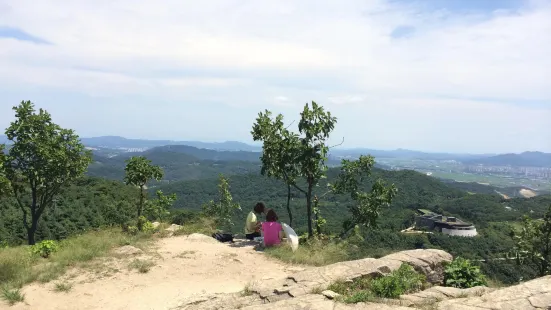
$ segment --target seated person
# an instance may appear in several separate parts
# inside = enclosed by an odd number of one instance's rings
[[[257,219],[257,215],[265,213],[265,206],[263,202],[258,202],[255,206],[253,210],[248,214],[245,225],[245,231],[246,239],[252,240],[256,237],[261,237],[260,230],[260,223]]]
[[[284,235],[281,224],[277,222],[278,218],[274,210],[269,209],[266,214],[266,222],[262,222],[262,229],[264,244],[267,247],[280,244],[282,239]]]

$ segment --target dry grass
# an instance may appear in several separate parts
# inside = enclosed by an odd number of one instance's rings
[[[350,260],[350,255],[347,249],[344,245],[336,243],[316,240],[314,239],[307,243],[301,244],[295,252],[286,244],[275,247],[270,247],[265,249],[265,253],[268,255],[288,263],[318,266],[322,266],[342,261]]]
[[[31,254],[28,246],[22,246],[4,249],[0,249],[0,282],[12,287],[19,288],[28,283],[36,281],[46,283],[56,279],[65,273],[68,268],[73,267],[86,267],[86,264],[98,257],[108,256],[113,248],[125,245],[130,245],[145,248],[151,238],[151,234],[141,234],[134,236],[122,233],[119,229],[108,229],[104,230],[91,232],[82,235],[69,238],[60,242],[60,250],[45,259]]]
[[[153,261],[147,260],[135,259],[129,264],[128,268],[130,269],[134,269],[138,270],[138,272],[142,273],[146,273],[150,271],[151,267],[153,267],[155,265]]]
[[[216,231],[216,226],[213,219],[202,217],[195,221],[185,224],[178,230],[174,231],[174,236],[184,235],[188,235],[193,233],[197,233],[204,234],[209,236]]]

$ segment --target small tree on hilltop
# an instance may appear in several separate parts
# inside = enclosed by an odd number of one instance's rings
[[[283,122],[283,115],[279,114],[275,119],[271,120],[271,112],[266,109],[265,113],[260,112],[254,125],[251,133],[253,137],[254,141],[263,141],[263,150],[261,158],[262,165],[261,174],[278,179],[283,180],[287,187],[287,210],[289,217],[289,225],[293,227],[293,217],[290,206],[291,194],[291,187],[296,184],[296,180],[299,175],[297,160],[301,145],[298,136],[285,128]]]
[[[514,254],[517,259],[517,263],[522,264],[526,264],[534,267],[537,271],[540,277],[551,274],[551,205],[544,215],[542,219],[538,220],[534,220],[526,216],[523,219],[523,224],[521,229],[512,234],[516,244],[514,250]]]
[[[163,173],[162,169],[158,166],[152,165],[150,160],[142,156],[132,157],[126,161],[125,173],[126,173],[124,180],[127,185],[131,185],[139,187],[140,191],[139,202],[137,210],[137,215],[138,219],[142,216],[142,212],[144,207],[144,202],[146,198],[145,190],[147,182],[151,180],[155,180],[160,181],[163,177]]]
[[[355,203],[349,208],[352,215],[351,219],[345,221],[344,234],[355,227],[355,225],[361,225],[369,228],[373,228],[377,226],[377,220],[383,207],[389,206],[397,193],[397,189],[394,185],[386,186],[382,180],[377,180],[373,185],[370,192],[364,192],[359,189],[363,182],[370,175],[375,162],[373,156],[361,156],[357,161],[342,160],[341,165],[341,171],[335,183],[331,185],[332,191],[337,194],[349,194]]]
[[[23,214],[23,222],[28,234],[28,244],[35,245],[35,234],[40,218],[47,207],[51,206],[55,197],[65,185],[84,174],[91,161],[91,153],[85,149],[79,138],[72,130],[64,129],[52,122],[51,115],[41,108],[37,114],[31,101],[22,101],[20,105],[12,109],[16,112],[16,120],[6,129],[6,135],[13,143],[6,156],[2,153],[5,177],[9,182],[13,194]]]
[[[212,200],[202,206],[204,214],[215,219],[217,226],[226,229],[230,230],[233,226],[232,218],[236,210],[237,211],[241,210],[240,204],[233,202],[233,198],[230,191],[230,187],[227,179],[220,173],[218,186],[219,194],[219,202]]]
[[[337,121],[329,112],[324,111],[323,107],[312,101],[310,109],[309,103],[305,105],[303,110],[300,114],[301,118],[298,127],[300,135],[295,135],[290,132],[286,135],[279,129],[283,126],[276,121],[267,121],[265,117],[259,116],[260,122],[253,126],[253,138],[255,134],[255,127],[258,127],[257,131],[266,135],[258,135],[258,140],[262,140],[267,146],[264,150],[263,158],[269,158],[263,161],[263,165],[268,164],[266,171],[278,167],[276,171],[283,173],[281,167],[291,167],[292,174],[288,174],[287,182],[306,196],[307,221],[308,225],[308,236],[313,237],[312,215],[313,189],[325,175],[327,168],[325,163],[329,148],[326,143]],[[300,187],[295,181],[299,176],[306,181],[306,188]],[[288,153],[282,157],[278,155],[280,151],[279,147]],[[274,129],[281,134],[271,134]]]

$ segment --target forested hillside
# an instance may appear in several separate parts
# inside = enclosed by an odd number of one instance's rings
[[[118,156],[109,158],[104,156],[98,155],[93,156],[93,163],[89,166],[87,174],[90,176],[99,177],[116,180],[122,180],[124,176],[125,161],[133,156],[144,156],[151,160],[153,164],[161,167],[165,172],[163,181],[188,180],[192,180],[215,177],[220,173],[228,175],[254,173],[260,171],[259,153],[249,152],[233,152],[227,151],[219,152],[211,150],[202,149],[181,145],[154,148],[141,153],[124,153]]]

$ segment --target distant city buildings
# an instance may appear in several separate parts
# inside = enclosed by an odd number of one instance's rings
[[[547,179],[551,178],[551,168],[543,167],[527,167],[505,166],[497,166],[475,165],[469,165],[464,167],[464,172],[475,173],[490,173],[502,175],[508,175],[520,177],[534,178]]]
[[[440,232],[447,235],[453,236],[472,237],[477,236],[477,232],[475,226],[470,223],[464,222],[454,217],[447,217],[424,209],[420,209],[417,211],[421,214],[415,217],[415,226],[416,230],[423,228],[428,230]]]

